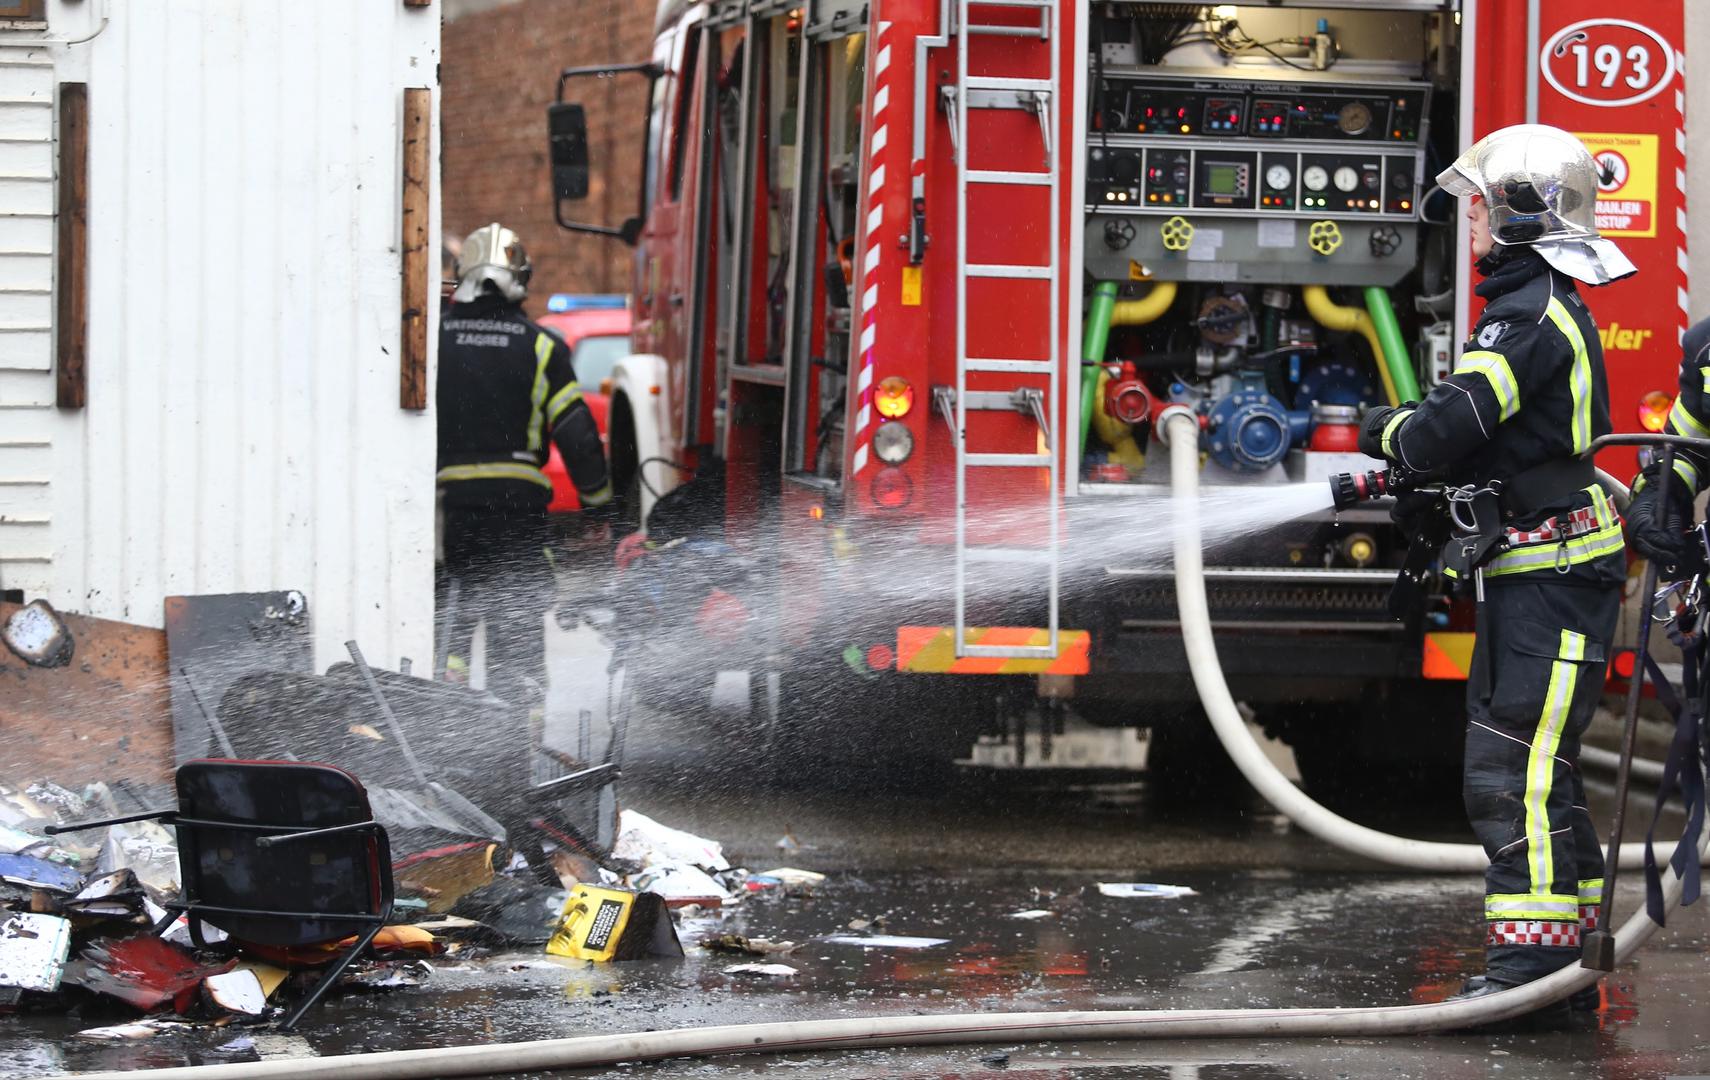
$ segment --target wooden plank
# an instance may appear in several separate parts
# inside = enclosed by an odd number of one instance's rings
[[[88,119],[87,84],[61,83],[59,98],[59,175],[56,248],[58,290],[56,316],[57,402],[62,409],[82,409],[87,403],[87,303]]]
[[[75,642],[71,663],[57,668],[31,667],[0,644],[0,725],[6,733],[6,781],[22,786],[39,779],[75,788],[92,782],[128,780],[159,784],[170,783],[173,766],[172,727],[169,708],[166,634],[160,630],[64,613],[60,615]],[[0,601],[0,623],[9,618],[19,605]]]
[[[431,144],[431,91],[422,87],[404,90],[402,177],[402,304],[400,366],[400,408],[420,411],[427,407],[429,273],[434,269],[428,248]]]
[[[433,0],[404,0],[404,6],[407,8],[427,8],[431,6]]]

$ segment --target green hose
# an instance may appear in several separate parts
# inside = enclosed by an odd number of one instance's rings
[[[1106,353],[1112,313],[1116,300],[1118,285],[1114,282],[1100,282],[1095,287],[1084,325],[1081,374],[1081,398],[1079,442],[1080,456],[1084,459],[1093,412],[1097,405],[1098,374]]]
[[[1399,401],[1419,401],[1421,397],[1418,382],[1403,339],[1391,301],[1386,290],[1379,286],[1366,286],[1364,292],[1367,310],[1383,347],[1384,356],[1373,359],[1385,364],[1390,372]]]

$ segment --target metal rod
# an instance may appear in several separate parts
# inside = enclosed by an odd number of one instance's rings
[[[1633,675],[1628,689],[1617,779],[1616,803],[1605,860],[1603,887],[1598,904],[1597,930],[1585,942],[1582,966],[1607,971],[1614,969],[1614,941],[1608,931],[1619,867],[1619,861],[1636,739],[1638,709],[1649,655],[1649,641],[1654,615],[1654,606],[1650,601],[1656,590],[1658,568],[1654,561],[1648,561],[1640,595],[1644,600],[1640,613]],[[1674,444],[1667,444],[1657,479],[1657,497],[1659,504],[1665,505],[1674,462]]]
[[[445,605],[441,613],[441,630],[434,654],[431,676],[437,682],[445,679],[451,645],[450,637],[456,625],[456,617],[460,587],[460,579],[454,576],[448,579]]]
[[[429,786],[429,780],[420,762],[413,752],[401,724],[397,719],[355,640],[346,641],[347,651],[355,664],[362,679],[381,712],[390,732],[397,742],[400,750],[417,781],[424,787]]]
[[[604,786],[622,777],[616,765],[608,763],[594,766],[536,785],[530,795],[552,799],[583,788]]]
[[[1596,438],[1582,457],[1590,457],[1606,447],[1617,446],[1638,446],[1643,445],[1686,448],[1710,454],[1710,439],[1655,433],[1615,433]]]
[[[237,755],[234,748],[222,726],[204,702],[186,665],[180,665],[179,672],[185,683],[193,702],[209,727],[226,758],[236,759]]]
[[[156,810],[135,813],[91,822],[62,825],[57,824],[45,826],[43,832],[47,835],[54,835],[145,820],[163,818],[173,813],[173,810]]]
[[[356,831],[371,831],[378,827],[374,820],[364,821],[308,830],[258,837],[255,842],[258,847],[268,847],[284,842]]]

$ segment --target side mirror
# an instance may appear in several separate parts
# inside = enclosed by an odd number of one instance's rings
[[[554,198],[558,200],[580,200],[588,197],[590,189],[590,174],[586,117],[582,104],[558,102],[548,107],[549,144]]]

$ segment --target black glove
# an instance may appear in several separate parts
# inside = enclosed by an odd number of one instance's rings
[[[1382,434],[1396,413],[1402,409],[1410,410],[1416,407],[1417,402],[1407,402],[1399,407],[1380,407],[1369,410],[1362,421],[1358,444],[1359,450],[1369,456],[1380,459],[1393,460],[1390,455],[1384,452],[1382,445]]]
[[[1661,488],[1661,462],[1653,462],[1633,481],[1637,491],[1632,498],[1627,515],[1630,539],[1637,550],[1663,570],[1684,567],[1696,561],[1689,533],[1695,523],[1692,494],[1678,476],[1669,476],[1665,501]]]
[[[1420,534],[1429,514],[1440,513],[1438,506],[1441,497],[1439,492],[1410,490],[1398,493],[1390,510],[1391,520],[1410,541]]]

